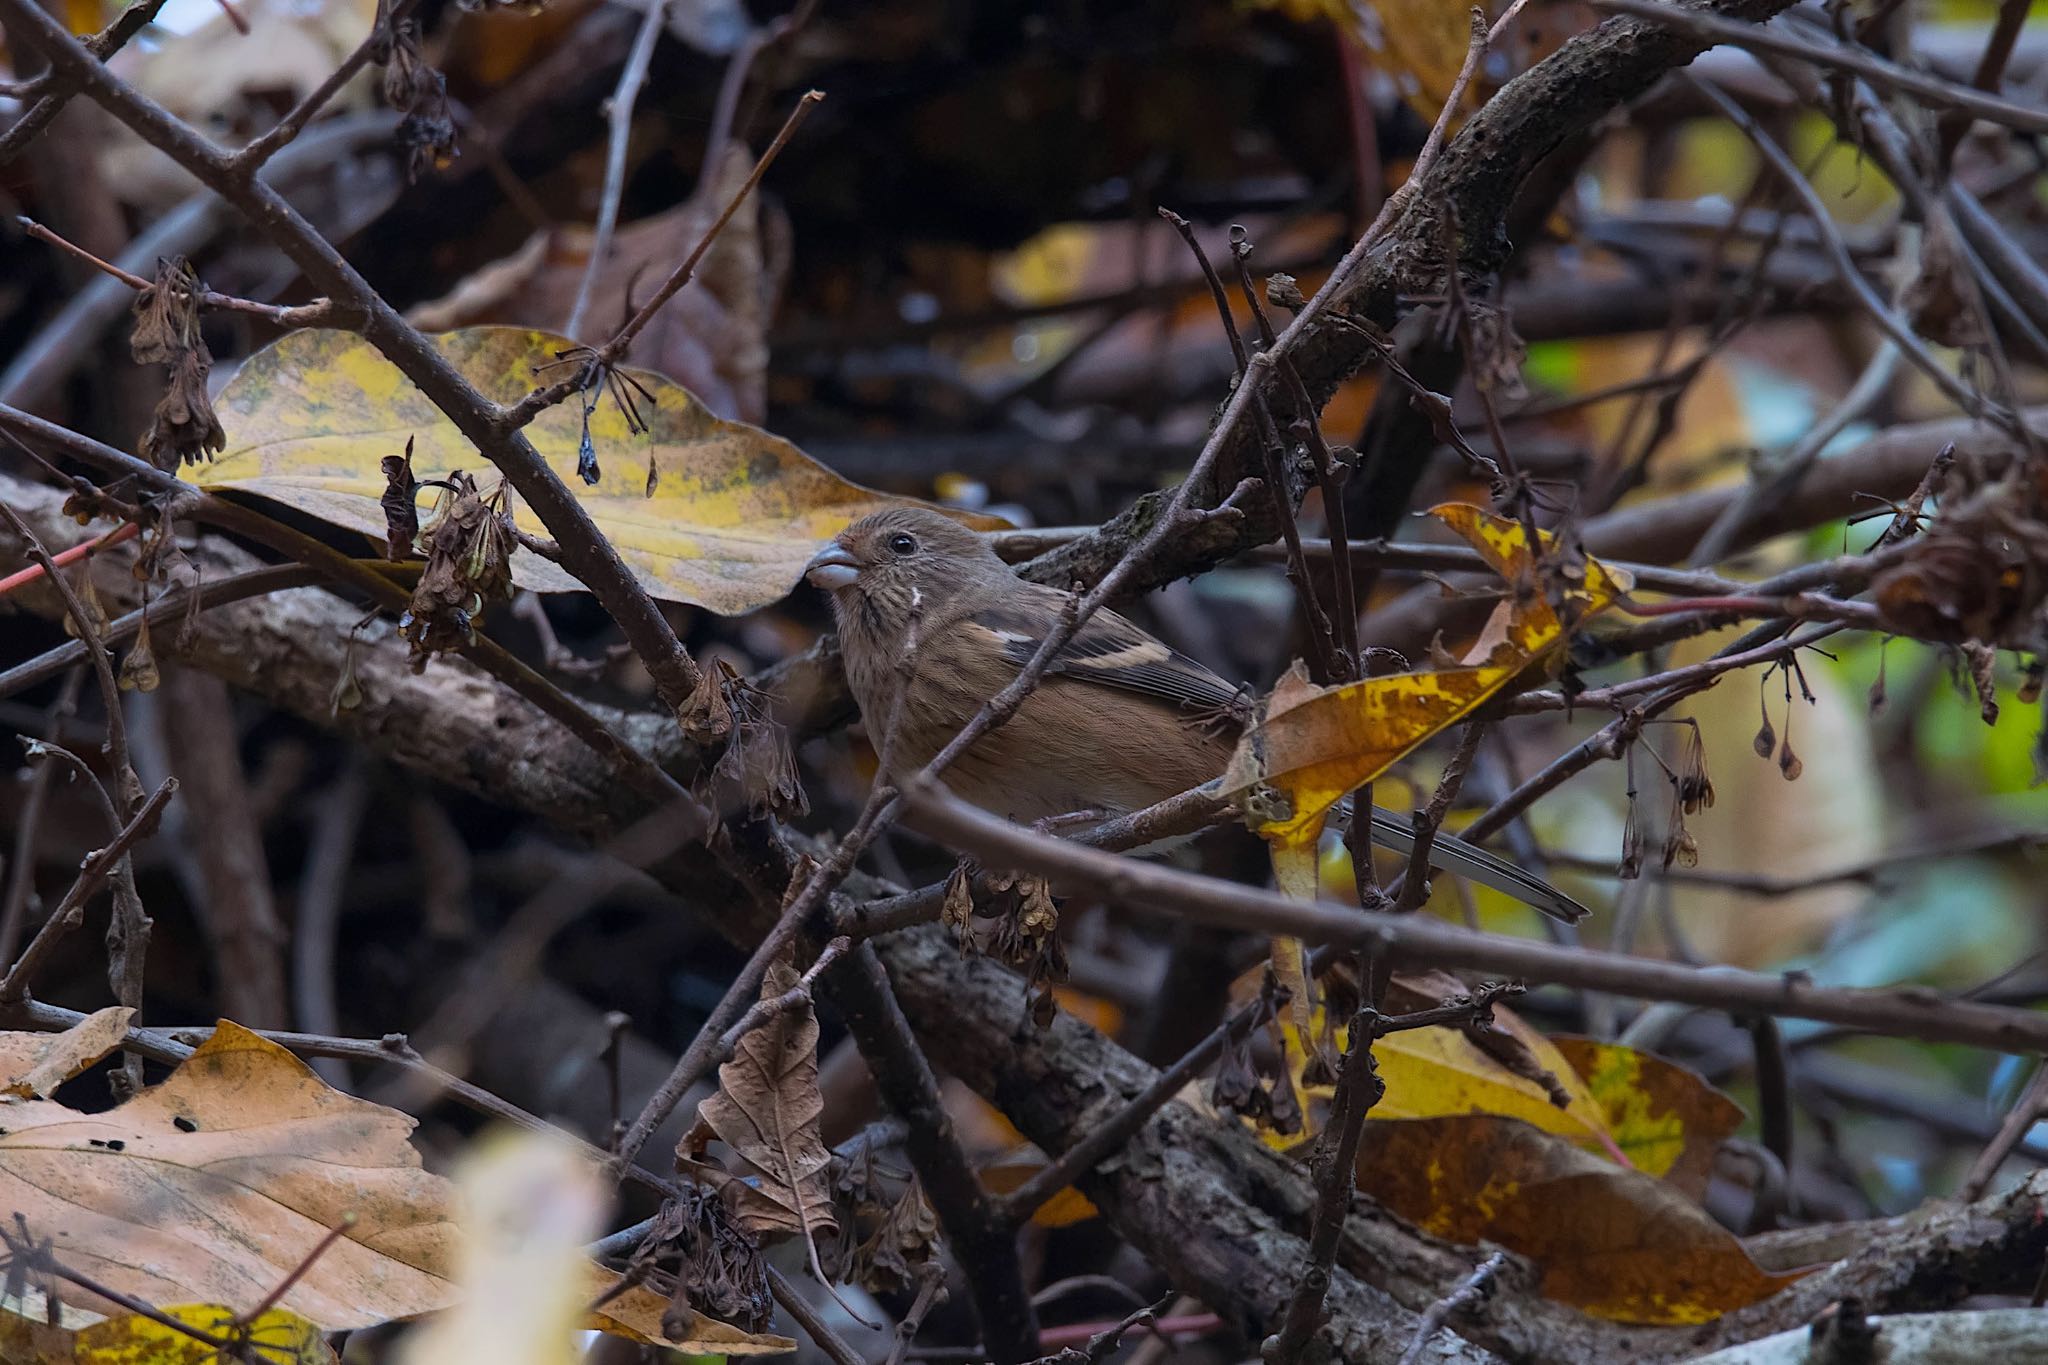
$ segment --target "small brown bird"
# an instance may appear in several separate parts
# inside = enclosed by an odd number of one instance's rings
[[[891,765],[903,776],[925,766],[1030,659],[1067,609],[1069,594],[1018,578],[979,536],[933,510],[907,507],[884,510],[855,522],[810,560],[805,576],[832,596],[847,675],[871,738],[880,746],[905,676],[903,648],[916,631]],[[1010,721],[982,738],[948,768],[944,781],[964,799],[1021,824],[1090,810],[1111,816],[1127,813],[1218,778],[1234,750],[1237,726],[1228,719],[1240,691],[1113,611],[1091,615]],[[1432,850],[1431,864],[1486,884],[1568,923],[1588,912],[1570,897],[1482,849],[1439,833]],[[1413,843],[1408,821],[1375,808],[1372,841],[1404,853]]]

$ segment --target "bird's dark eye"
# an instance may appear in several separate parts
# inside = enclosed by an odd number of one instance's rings
[[[915,552],[918,547],[918,543],[912,535],[905,533],[897,533],[889,538],[887,544],[890,551],[899,556],[907,556]]]

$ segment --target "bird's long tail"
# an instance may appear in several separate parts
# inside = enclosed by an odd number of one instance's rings
[[[1440,830],[1434,838],[1429,857],[1430,866],[1486,885],[1565,923],[1575,923],[1590,913],[1587,908],[1551,884],[1488,851]],[[1374,806],[1371,819],[1372,843],[1404,855],[1413,849],[1414,835],[1409,819]],[[1331,821],[1340,828],[1349,821],[1350,813],[1348,802]]]

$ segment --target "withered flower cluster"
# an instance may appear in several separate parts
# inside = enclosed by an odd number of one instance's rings
[[[1052,986],[1067,979],[1070,964],[1058,937],[1059,913],[1045,878],[979,871],[963,861],[949,876],[942,903],[941,920],[955,930],[962,953],[981,952],[1024,972],[1032,1019],[1039,1028],[1049,1028],[1057,1012]]]
[[[2048,492],[2039,476],[2018,467],[2003,477],[1983,485],[1965,499],[1953,501],[1918,539],[1908,557],[1877,576],[1872,594],[1888,621],[1904,635],[1956,645],[1969,641],[2036,654],[2048,652],[2048,513]]]
[[[205,459],[225,448],[225,434],[211,405],[207,386],[212,357],[203,339],[198,319],[199,300],[206,290],[183,255],[160,259],[155,280],[138,293],[133,306],[136,320],[131,336],[131,353],[138,364],[164,364],[167,368],[167,387],[141,445],[141,453],[160,469],[173,473],[185,462]]]
[[[378,47],[372,58],[385,67],[383,91],[387,104],[403,116],[396,132],[399,143],[407,151],[407,179],[415,182],[425,170],[443,168],[458,154],[456,130],[447,98],[445,77],[426,60],[421,49],[421,30],[417,19],[390,20],[386,6],[380,4]]]
[[[431,656],[470,644],[474,637],[474,622],[487,604],[509,599],[511,588],[510,555],[517,544],[505,506],[505,485],[501,482],[488,498],[480,494],[475,478],[458,471],[449,476],[431,520],[420,536],[426,564],[408,609],[399,622],[399,631],[411,647],[409,660],[415,672],[422,671]]]
[[[875,1160],[873,1144],[865,1144],[856,1158],[834,1157],[833,1193],[842,1233],[838,1255],[837,1278],[877,1293],[909,1293],[934,1273],[943,1279],[943,1243],[936,1215],[913,1173],[891,1198],[891,1187],[900,1183],[883,1176]]]
[[[718,700],[728,718],[729,739],[700,794],[722,815],[743,808],[755,819],[771,815],[783,818],[802,817],[810,807],[801,783],[786,729],[771,716],[771,696],[751,683],[722,658],[715,662]]]
[[[1302,1131],[1303,1113],[1282,1049],[1274,1043],[1270,1031],[1259,1027],[1279,1017],[1288,997],[1268,968],[1256,1011],[1248,1029],[1227,1035],[1209,1086],[1209,1100],[1217,1109],[1252,1120],[1257,1126],[1285,1135]]]
[[[688,1334],[698,1312],[753,1332],[764,1330],[772,1317],[773,1303],[764,1263],[755,1236],[738,1222],[722,1192],[691,1184],[664,1205],[633,1260],[633,1268],[670,1293],[671,1303],[664,1315],[664,1329],[679,1340]]]

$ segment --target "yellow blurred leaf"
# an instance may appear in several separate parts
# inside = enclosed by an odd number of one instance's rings
[[[904,501],[846,482],[784,440],[751,426],[719,419],[683,388],[655,374],[633,371],[653,396],[639,405],[652,430],[636,436],[618,405],[605,397],[588,419],[602,477],[587,487],[576,477],[582,406],[574,399],[542,414],[526,432],[556,473],[572,488],[650,594],[732,615],[753,610],[788,593],[817,546],[863,514]],[[381,460],[414,441],[413,469],[422,481],[465,468],[495,488],[495,472],[436,407],[369,344],[346,332],[314,330],[293,333],[248,359],[215,402],[229,445],[219,459],[188,472],[200,486],[255,494],[381,541],[385,533]],[[544,371],[570,343],[549,333],[483,326],[434,338],[443,356],[489,399],[509,404],[563,368]],[[581,591],[578,581],[546,559],[521,550],[510,558],[514,584],[539,591]],[[515,496],[513,514],[522,527],[545,536],[538,518]],[[979,530],[1004,526],[998,518],[949,513]],[[657,478],[651,498],[646,492],[650,459]]]
[[[1473,6],[1450,0],[1370,0],[1370,7],[1378,17],[1377,33],[1369,35],[1367,46],[1371,62],[1392,77],[1403,96],[1427,123],[1434,121],[1445,104],[1470,48]],[[1474,107],[1475,96],[1468,92],[1466,109]]]
[[[0,1301],[0,1361],[10,1365],[216,1365],[223,1353],[194,1335],[142,1315],[121,1315],[84,1324],[49,1325],[35,1313],[41,1305]],[[219,1304],[159,1305],[159,1313],[217,1339],[247,1344],[247,1359],[263,1365],[331,1365],[337,1359],[318,1328],[300,1316],[277,1307],[265,1311],[243,1328],[237,1328],[235,1311]]]
[[[1066,1186],[1033,1213],[1030,1221],[1037,1226],[1047,1228],[1065,1227],[1099,1217],[1100,1210],[1074,1186]],[[1041,1159],[1007,1160],[985,1167],[979,1172],[982,1183],[992,1193],[1009,1195],[1047,1167],[1048,1163]]]
[[[1739,1128],[1745,1117],[1742,1108],[1695,1073],[1655,1055],[1586,1038],[1561,1037],[1547,1041],[1584,1082],[1615,1141],[1636,1169],[1663,1179],[1696,1200],[1703,1199],[1717,1148]]]
[[[451,1182],[425,1171],[408,1138],[416,1122],[403,1113],[333,1090],[289,1051],[225,1020],[169,1078],[106,1112],[85,1114],[49,1100],[0,1099],[0,1208],[20,1217],[60,1263],[135,1298],[155,1304],[193,1301],[250,1307],[300,1269],[277,1305],[331,1332],[445,1309],[461,1297],[452,1274],[458,1241]],[[660,1341],[661,1297],[638,1287],[604,1308],[604,1328]],[[786,1338],[757,1338],[716,1323],[723,1330],[692,1333],[728,1354],[789,1350]],[[66,1301],[93,1312],[114,1313],[119,1307],[80,1290]],[[586,1261],[592,1286],[604,1279],[600,1267]]]
[[[46,1099],[59,1085],[93,1065],[119,1045],[125,1037],[134,1009],[117,1006],[101,1009],[59,1034],[0,1032],[0,1089],[8,1094]]]
[[[1704,1322],[1774,1294],[1800,1276],[1766,1272],[1752,1261],[1736,1238],[1667,1182],[1610,1163],[1527,1123],[1491,1114],[1367,1123],[1356,1166],[1359,1188],[1426,1231],[1464,1244],[1491,1242],[1533,1259],[1541,1269],[1543,1293],[1595,1316],[1621,1321],[1672,1325]]]

